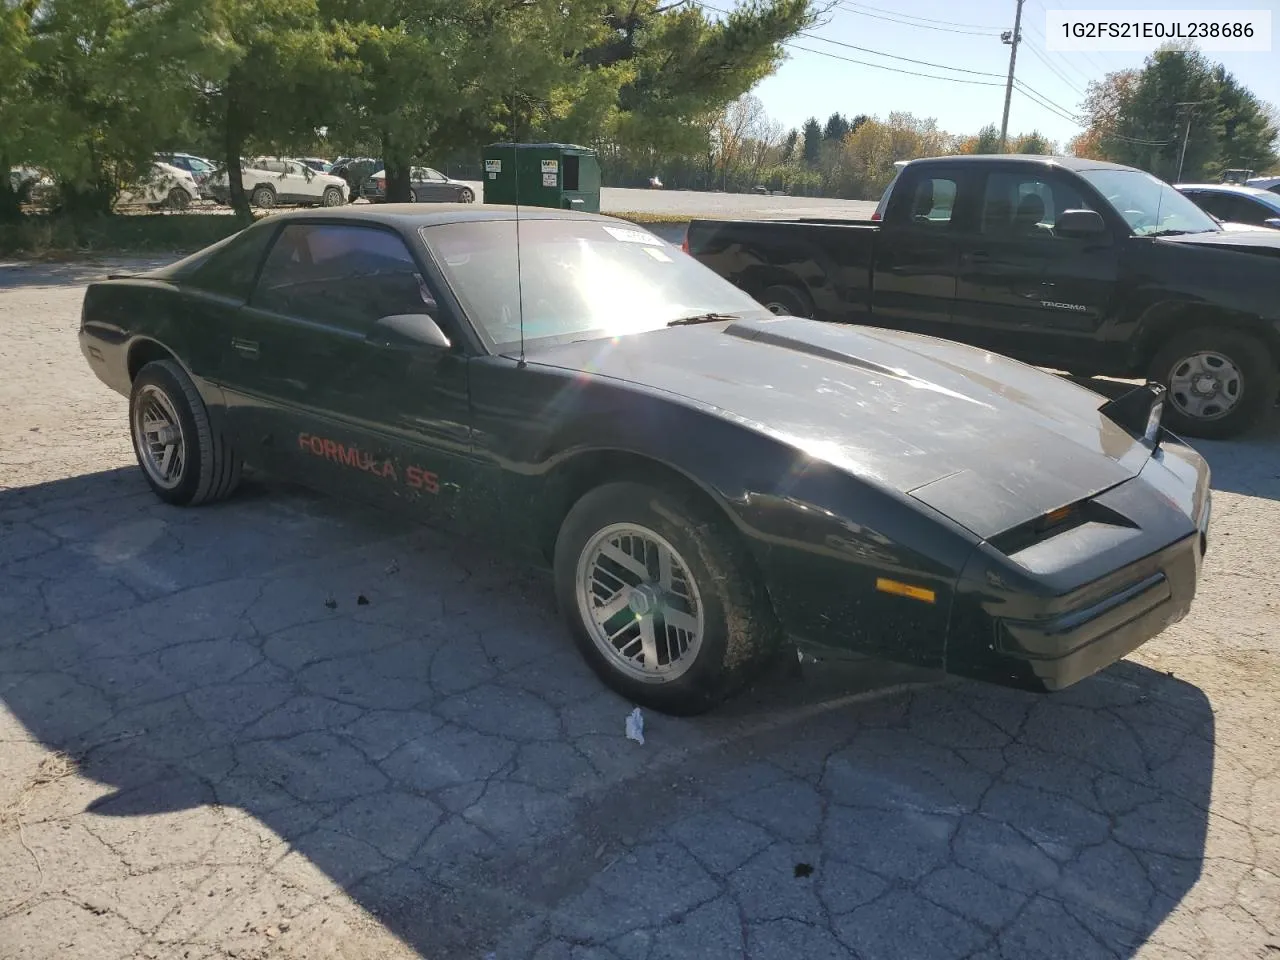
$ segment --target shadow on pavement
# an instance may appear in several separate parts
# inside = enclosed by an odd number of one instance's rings
[[[1051,698],[937,679],[886,666],[805,667],[805,676],[779,676],[706,718],[681,720],[648,714],[644,746],[623,737],[629,705],[600,687],[559,627],[542,576],[509,568],[493,554],[377,514],[270,484],[220,506],[184,512],[156,503],[134,470],[116,470],[0,494],[0,698],[31,734],[110,792],[87,794],[64,780],[48,796],[137,870],[205,857],[214,875],[148,936],[164,944],[195,940],[243,950],[266,945],[244,920],[261,901],[295,918],[339,887],[425,957],[876,957],[1134,957],[1201,874],[1214,762],[1214,712],[1199,688],[1128,662]],[[26,862],[5,865],[22,896],[37,885]]]

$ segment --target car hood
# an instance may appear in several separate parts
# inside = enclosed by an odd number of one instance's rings
[[[775,437],[806,455],[918,499],[984,538],[992,536],[1060,507],[1086,498],[1136,476],[1150,457],[1148,449],[1099,412],[1106,398],[1071,382],[1010,359],[949,341],[886,330],[782,317],[663,329],[642,334],[542,348],[529,354],[529,361],[664,391]]]
[[[1227,229],[1220,232],[1164,236],[1157,238],[1158,243],[1179,245],[1204,246],[1219,248],[1235,248],[1243,252],[1280,256],[1280,231],[1268,228],[1241,229],[1239,224]]]

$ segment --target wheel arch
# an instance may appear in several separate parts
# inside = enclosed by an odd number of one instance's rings
[[[1161,349],[1172,338],[1200,328],[1225,329],[1251,336],[1263,342],[1270,354],[1274,365],[1280,369],[1280,334],[1274,326],[1263,321],[1258,316],[1207,305],[1168,301],[1154,305],[1145,312],[1139,324],[1139,332],[1131,359],[1131,367],[1136,372],[1144,375]]]
[[[547,477],[544,489],[543,514],[537,536],[539,553],[549,561],[553,558],[556,540],[564,520],[572,507],[590,490],[613,481],[626,481],[644,483],[690,498],[697,504],[725,522],[751,555],[755,573],[762,573],[732,510],[710,487],[670,463],[637,452],[615,449],[591,449],[577,453],[559,463]]]
[[[190,372],[178,358],[174,352],[154,339],[143,337],[135,340],[128,349],[126,364],[129,382],[133,382],[143,367],[148,363],[160,360],[172,360],[180,365],[190,376]]]

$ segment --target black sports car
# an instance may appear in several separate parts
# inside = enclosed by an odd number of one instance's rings
[[[784,644],[873,655],[1029,689],[1058,690],[1108,665],[1185,615],[1196,591],[1210,514],[1209,469],[1198,455],[1159,426],[1160,387],[1142,388],[1111,402],[1068,381],[987,352],[930,337],[777,316],[674,246],[625,221],[579,213],[494,207],[394,205],[274,216],[166,268],[90,285],[79,337],[92,370],[129,401],[133,441],[146,481],[166,502],[194,505],[230,496],[245,463],[496,538],[552,565],[557,597],[581,651],[605,682],[635,701],[668,712],[697,713],[727,695]]]

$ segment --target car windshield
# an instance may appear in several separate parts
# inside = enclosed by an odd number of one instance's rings
[[[1275,194],[1264,190],[1260,191],[1249,190],[1245,196],[1268,207],[1280,217],[1280,194]]]
[[[678,319],[711,313],[741,316],[770,316],[762,305],[687,254],[643,230],[618,222],[596,220],[528,219],[519,222],[519,256],[517,260],[517,222],[510,220],[466,222],[423,227],[420,234],[438,262],[450,286],[477,328],[500,352],[520,341],[522,315],[524,339],[595,339],[659,329]]]
[[[1221,228],[1215,220],[1192,201],[1170,185],[1145,172],[1134,170],[1093,169],[1080,171],[1080,176],[1101,193],[1127,222],[1136,236],[1153,236],[1213,232],[1220,232]]]

